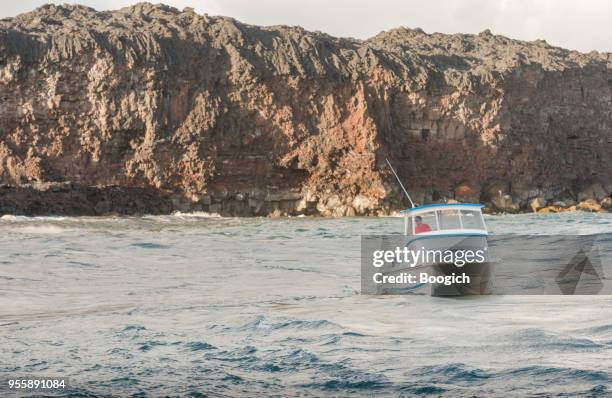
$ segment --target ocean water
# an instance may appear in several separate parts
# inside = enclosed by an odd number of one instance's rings
[[[360,294],[360,235],[401,232],[401,218],[345,218],[239,219],[177,214],[170,216],[130,218],[35,218],[4,216],[0,221],[0,380],[23,375],[69,378],[70,387],[58,396],[164,396],[220,397],[233,396],[505,396],[612,396],[612,296],[497,296],[454,298],[419,296],[365,296]],[[488,216],[487,221],[492,233],[539,234],[574,234],[611,233],[612,214],[567,213],[546,215]],[[9,394],[2,385],[0,394]]]

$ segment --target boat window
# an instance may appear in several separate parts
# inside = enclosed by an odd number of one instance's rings
[[[431,231],[435,231],[439,228],[437,226],[436,213],[433,211],[427,212],[418,214],[413,217],[414,221],[414,228],[415,234],[423,233]]]
[[[461,210],[461,219],[463,224],[463,228],[470,229],[479,229],[484,230],[485,228],[482,219],[480,211],[466,210]]]
[[[462,228],[459,212],[457,209],[449,209],[445,210],[438,210],[440,228],[441,230],[460,229]]]

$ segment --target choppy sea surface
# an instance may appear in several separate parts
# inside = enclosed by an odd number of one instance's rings
[[[23,375],[69,378],[70,388],[55,395],[68,396],[350,396],[612,396],[612,296],[493,296],[449,299],[424,296],[366,296],[360,294],[360,235],[401,232],[401,218],[324,218],[261,219],[215,218],[199,214],[130,218],[34,218],[5,216],[0,219],[0,380]],[[541,234],[611,233],[612,214],[565,213],[546,215],[488,216],[487,221],[492,233]],[[2,385],[0,395],[11,394]]]

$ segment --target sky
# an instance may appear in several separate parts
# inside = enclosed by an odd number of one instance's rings
[[[299,25],[309,30],[318,30],[334,36],[347,36],[364,39],[386,30],[401,26],[413,28],[419,27],[429,33],[435,32],[452,33],[477,33],[489,28],[494,33],[522,40],[532,40],[543,39],[553,45],[586,52],[594,50],[612,52],[612,1],[607,0],[380,0],[194,0],[165,0],[164,3],[180,9],[190,6],[200,13],[230,16],[247,23],[258,25]],[[3,2],[0,12],[0,17],[9,17],[32,9],[50,1],[30,0],[21,0],[17,2]],[[126,0],[82,0],[77,2],[101,10],[121,8],[138,2]],[[72,3],[66,0],[53,3]]]

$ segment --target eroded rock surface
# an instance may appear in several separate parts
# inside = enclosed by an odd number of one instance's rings
[[[204,210],[233,215],[322,214],[332,216],[387,213],[407,205],[383,160],[388,156],[418,202],[447,199],[478,200],[528,209],[531,200],[578,200],[578,194],[596,184],[608,197],[612,188],[612,54],[584,54],[550,46],[545,41],[523,42],[485,32],[478,35],[426,34],[418,29],[397,28],[364,41],[333,37],[295,27],[256,27],[223,17],[215,17],[144,3],[115,11],[103,12],[80,6],[44,6],[28,13],[0,21],[0,184],[0,212],[94,214]],[[74,188],[61,194],[38,189],[48,183]]]

